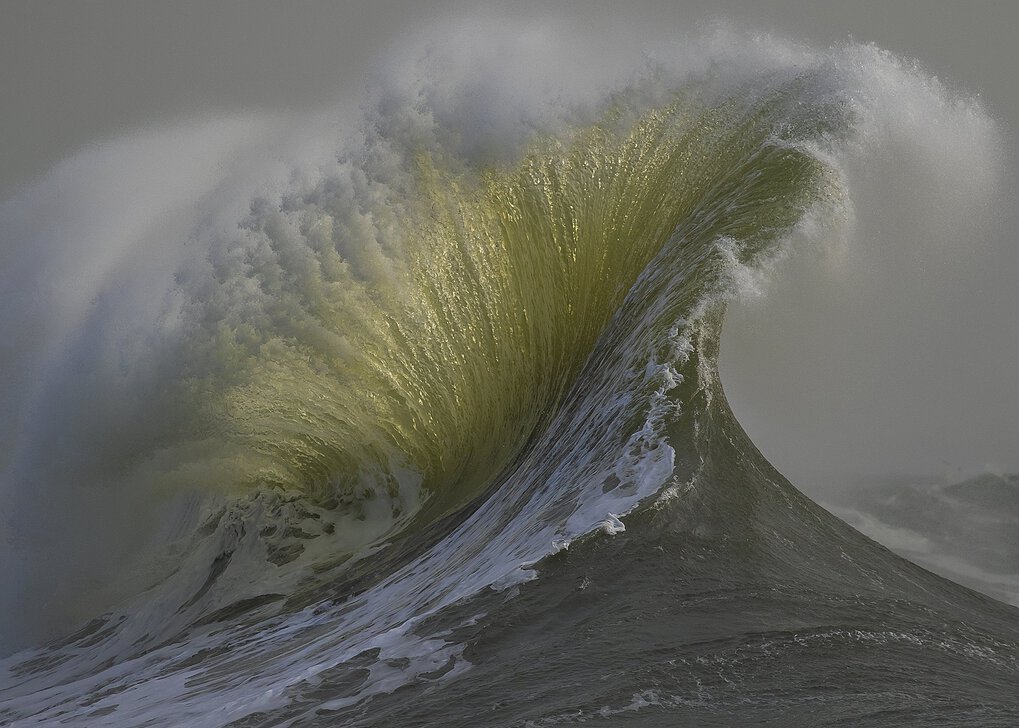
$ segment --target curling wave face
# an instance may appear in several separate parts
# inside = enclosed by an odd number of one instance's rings
[[[190,251],[165,266],[169,280],[137,319],[99,307],[84,335],[61,344],[83,374],[55,379],[22,405],[31,421],[62,408],[65,416],[39,430],[47,442],[79,443],[86,423],[101,420],[115,443],[52,461],[38,439],[26,438],[6,469],[6,483],[88,481],[108,492],[164,500],[172,518],[135,566],[148,579],[133,597],[62,642],[7,658],[0,717],[21,726],[61,717],[84,724],[297,725],[356,719],[370,725],[373,700],[392,713],[395,691],[469,680],[474,659],[456,635],[501,609],[534,577],[551,553],[588,562],[600,539],[626,531],[620,518],[637,507],[638,541],[658,532],[664,549],[680,531],[696,541],[706,563],[731,556],[733,538],[769,564],[811,543],[819,562],[852,553],[849,585],[872,585],[875,573],[903,568],[817,510],[771,470],[731,419],[714,368],[725,300],[777,255],[794,232],[818,234],[846,224],[850,196],[836,159],[858,141],[869,111],[848,60],[915,85],[923,81],[874,49],[854,48],[801,62],[685,75],[658,69],[594,105],[536,129],[512,160],[484,158],[463,142],[470,119],[455,127],[428,93],[382,97],[361,138],[335,165],[297,174],[284,193],[256,198],[238,228],[225,232],[199,226],[189,239]],[[675,708],[681,701],[644,692],[642,703]],[[991,648],[1015,671],[1014,644]],[[859,638],[836,630],[830,640]],[[85,386],[92,397],[68,397]]]

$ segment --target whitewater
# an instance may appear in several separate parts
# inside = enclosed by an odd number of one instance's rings
[[[952,198],[961,208],[991,197],[1001,178],[999,129],[977,101],[950,91],[916,64],[870,45],[850,43],[826,50],[722,31],[632,68],[550,89],[532,47],[484,64],[434,51],[379,80],[360,107],[301,115],[224,118],[141,132],[82,152],[0,207],[3,364],[2,535],[0,723],[15,726],[361,726],[744,725],[1015,725],[1019,719],[1019,616],[1014,608],[930,574],[866,538],[800,494],[758,451],[729,409],[717,368],[726,305],[764,289],[782,259],[812,250],[835,260],[851,241],[855,216],[852,168],[890,150],[960,182]],[[527,57],[518,74],[492,68]]]

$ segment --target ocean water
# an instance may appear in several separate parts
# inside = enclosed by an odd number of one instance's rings
[[[1012,726],[1019,723],[1019,615],[1015,608],[939,577],[893,554],[800,494],[757,450],[728,407],[716,362],[727,303],[763,285],[774,262],[803,246],[838,247],[854,224],[853,188],[844,170],[890,137],[908,136],[945,174],[969,174],[963,195],[993,186],[994,125],[976,101],[953,95],[921,69],[873,46],[850,44],[823,52],[762,38],[737,49],[718,41],[569,97],[451,82],[428,63],[378,91],[342,135],[319,118],[285,134],[274,120],[231,120],[149,133],[82,154],[0,209],[3,233],[19,243],[6,250],[1,281],[17,302],[0,315],[10,376],[4,387],[5,540],[0,722],[14,726],[426,726],[681,725]],[[299,152],[282,169],[272,151],[283,137]]]

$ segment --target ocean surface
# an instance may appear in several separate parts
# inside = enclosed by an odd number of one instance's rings
[[[994,140],[993,125],[976,101],[954,95],[917,67],[873,46],[853,44],[822,51],[760,39],[737,51],[709,45],[677,62],[652,62],[617,83],[565,97],[447,80],[440,67],[425,65],[373,93],[343,137],[302,148],[303,159],[280,174],[243,159],[276,131],[225,119],[191,131],[161,131],[87,151],[0,208],[0,231],[21,243],[5,250],[0,281],[16,302],[0,315],[9,375],[0,398],[8,447],[0,459],[5,506],[0,724],[15,726],[711,726],[1019,726],[1019,611],[900,558],[799,493],[758,451],[728,407],[717,364],[727,304],[763,285],[781,257],[844,239],[855,214],[848,165],[903,137],[948,175],[964,169],[949,138]],[[200,164],[177,159],[176,149],[199,149]],[[979,501],[979,483],[952,497]]]

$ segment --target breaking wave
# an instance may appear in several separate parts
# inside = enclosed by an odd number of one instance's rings
[[[490,117],[507,106],[455,92],[427,73],[377,92],[354,139],[338,153],[294,166],[226,225],[237,203],[223,179],[249,180],[252,169],[236,164],[267,136],[262,122],[217,122],[192,133],[217,160],[207,180],[179,162],[188,183],[166,198],[148,175],[133,192],[141,209],[100,252],[67,239],[126,203],[97,197],[74,209],[66,195],[96,163],[110,165],[117,148],[72,162],[3,208],[4,233],[36,241],[9,253],[2,282],[13,291],[43,290],[2,319],[12,380],[2,400],[16,415],[3,433],[13,444],[2,460],[10,557],[4,567],[9,651],[95,617],[77,633],[6,658],[0,717],[11,724],[170,725],[455,724],[434,699],[411,721],[406,705],[459,683],[467,706],[489,664],[513,659],[462,635],[507,610],[535,610],[533,596],[578,573],[584,591],[610,542],[633,573],[656,551],[674,557],[636,590],[649,605],[661,597],[659,579],[687,585],[711,577],[731,586],[684,599],[759,600],[740,578],[751,567],[787,599],[776,615],[816,600],[814,614],[843,614],[803,633],[775,616],[744,647],[716,642],[675,664],[698,677],[698,695],[660,678],[599,708],[597,695],[573,712],[552,697],[528,714],[514,689],[486,725],[553,725],[656,710],[721,710],[719,720],[768,691],[759,653],[781,656],[814,644],[866,661],[868,646],[926,654],[934,691],[941,671],[962,695],[967,681],[945,654],[978,661],[971,679],[1007,683],[1017,676],[1015,628],[993,605],[893,558],[804,499],[762,459],[729,412],[715,368],[725,302],[759,284],[795,238],[818,247],[843,236],[852,219],[852,193],[842,166],[896,124],[953,125],[991,136],[991,124],[976,105],[952,97],[921,71],[873,47],[854,45],[821,54],[760,40],[749,55],[714,53],[694,70],[661,63],[611,90],[562,107],[535,101],[509,129]],[[1005,631],[968,625],[937,633],[935,611],[972,610],[974,603]],[[914,605],[919,622],[892,625],[883,605],[892,598]],[[833,569],[841,582],[822,595],[804,586]],[[982,701],[990,716],[1007,715],[1009,697]],[[37,222],[49,205],[62,210],[61,227]],[[618,656],[624,629],[598,633]],[[152,147],[144,136],[129,161]]]

